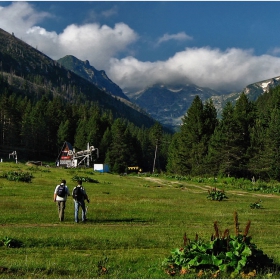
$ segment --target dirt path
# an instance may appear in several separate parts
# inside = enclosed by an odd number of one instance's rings
[[[198,185],[180,181],[171,181],[157,178],[153,177],[145,177],[144,179],[155,183],[159,185],[160,186],[171,186],[175,184],[180,185],[181,185],[189,191],[197,192],[196,189],[198,190],[199,189],[203,191],[204,192],[206,192],[212,188],[211,186],[206,186],[208,185],[202,186]],[[227,193],[231,193],[237,195],[244,196],[249,195],[247,196],[264,197],[268,197],[280,199],[280,196],[275,194],[262,194],[245,191],[237,190],[228,190]]]

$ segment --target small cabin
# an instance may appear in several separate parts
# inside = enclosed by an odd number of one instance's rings
[[[57,166],[68,167],[72,165],[72,159],[73,149],[72,145],[68,142],[65,141],[60,152],[56,161],[56,164]]]
[[[105,164],[94,164],[94,171],[96,171],[102,173],[108,173],[109,171],[109,165]]]

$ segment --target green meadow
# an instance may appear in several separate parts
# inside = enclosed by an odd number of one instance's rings
[[[252,223],[249,232],[253,242],[276,263],[280,263],[280,197],[277,191],[264,191],[264,187],[258,189],[249,181],[204,178],[184,180],[180,178],[164,176],[130,175],[122,176],[114,174],[93,172],[91,168],[68,169],[45,166],[36,166],[2,162],[0,166],[0,239],[2,243],[0,247],[0,278],[107,278],[116,279],[137,278],[154,279],[173,278],[162,269],[162,261],[168,257],[173,249],[182,247],[184,234],[192,240],[197,235],[204,240],[209,240],[214,231],[213,222],[217,221],[221,232],[228,228],[230,234],[234,235],[234,212],[238,213],[240,230],[244,229],[249,219]],[[86,223],[74,223],[74,204],[72,198],[68,198],[64,222],[59,222],[56,204],[52,201],[55,187],[63,178],[72,192],[78,178],[92,178],[93,182],[83,182],[90,199]],[[12,171],[32,173],[32,182],[12,181],[4,178],[3,173]],[[214,187],[224,190],[228,198],[221,201],[214,201],[207,199],[208,191]],[[4,241],[17,240],[23,245],[16,248],[6,247]],[[197,274],[183,274],[180,278],[198,278]],[[260,201],[261,208],[251,208],[250,204]],[[280,273],[276,272],[269,274],[269,278],[279,278]],[[257,278],[267,278],[268,274],[257,275]],[[208,278],[202,274],[200,278]]]

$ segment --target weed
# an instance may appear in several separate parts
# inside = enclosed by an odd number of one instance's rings
[[[253,209],[260,209],[262,207],[261,204],[262,201],[261,200],[257,200],[259,201],[250,204],[250,208]]]
[[[251,238],[248,234],[251,222],[249,220],[242,235],[241,233],[240,235],[237,214],[235,211],[234,219],[236,236],[231,237],[229,234],[229,230],[227,228],[221,235],[218,228],[217,222],[214,223],[214,234],[212,234],[210,242],[205,242],[199,239],[197,234],[194,241],[190,241],[184,234],[184,247],[173,250],[171,255],[163,261],[163,267],[167,274],[172,275],[184,274],[192,271],[197,272],[202,276],[204,272],[215,274],[218,271],[224,273],[230,273],[231,277],[235,278],[240,274],[256,273],[264,269],[274,268],[273,260],[263,253],[255,244],[251,242]]]
[[[5,236],[7,237],[5,237],[0,241],[5,247],[14,248],[18,248],[23,247],[23,243],[21,241]]]
[[[99,183],[99,181],[86,176],[82,176],[74,175],[76,176],[72,177],[72,181],[77,181],[75,182],[79,181],[86,182],[95,183]]]
[[[7,172],[4,172],[2,176],[0,177],[5,178],[10,181],[17,181],[26,182],[30,183],[33,177],[32,173],[20,171],[11,171]]]
[[[107,267],[108,258],[109,257],[105,256],[99,261],[98,260],[97,269],[97,274],[100,278],[101,275],[104,275],[108,273],[108,267],[107,269],[108,265]]]
[[[207,198],[211,200],[220,201],[222,201],[224,199],[228,199],[228,198],[225,193],[224,191],[217,190],[216,187],[209,190],[208,189],[208,194]]]

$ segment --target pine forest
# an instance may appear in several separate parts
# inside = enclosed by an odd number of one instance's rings
[[[158,122],[148,128],[144,126],[138,126],[124,118],[115,118],[110,110],[103,110],[97,102],[91,101],[82,102],[78,100],[74,102],[68,102],[63,98],[45,93],[38,99],[15,92],[2,74],[0,80],[0,150],[1,154],[16,150],[23,160],[42,160],[55,161],[61,147],[65,140],[69,142],[78,149],[84,149],[88,142],[99,149],[99,157],[93,160],[97,163],[108,163],[111,171],[119,173],[126,172],[128,166],[140,166],[143,172],[164,172],[186,176],[225,176],[262,179],[267,180],[280,180],[280,87],[274,88],[262,95],[254,102],[249,100],[243,92],[235,104],[228,102],[223,109],[221,118],[217,118],[217,113],[211,99],[204,103],[197,95],[182,120],[182,124],[178,131],[174,134],[166,132]]]

